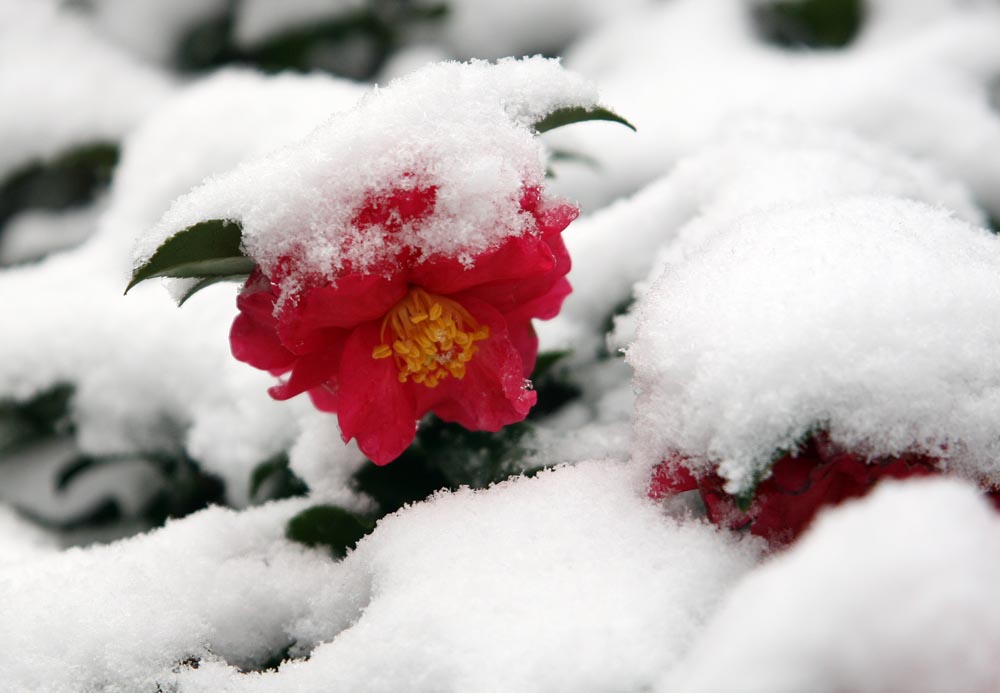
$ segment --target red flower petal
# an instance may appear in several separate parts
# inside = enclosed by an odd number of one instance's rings
[[[400,455],[412,442],[416,433],[417,415],[413,384],[399,382],[397,369],[392,358],[372,359],[372,351],[380,342],[380,323],[373,321],[360,326],[351,333],[346,342],[341,362],[337,408],[342,437],[345,441],[356,439],[360,449],[370,459],[380,465],[387,464]]]
[[[380,225],[391,231],[397,231],[405,224],[422,219],[432,213],[436,202],[437,189],[435,185],[426,188],[396,189],[381,195],[368,195],[364,205],[356,214],[352,224],[359,228],[365,228],[374,225]]]
[[[387,278],[380,275],[364,275],[355,273],[339,278],[334,285],[309,288],[300,293],[296,300],[285,305],[279,317],[278,329],[281,340],[291,352],[301,354],[323,347],[325,338],[322,332],[326,327],[351,328],[361,323],[382,318],[388,310],[406,294],[407,285],[397,277]]]
[[[549,200],[542,197],[540,188],[534,186],[525,189],[521,199],[521,208],[533,216],[540,231],[546,236],[561,232],[574,220],[579,216],[579,210],[576,206],[562,200],[556,199]]]
[[[277,337],[273,325],[264,324],[245,314],[239,314],[234,320],[230,333],[231,352],[236,359],[263,370],[274,371],[285,371],[292,365],[296,357],[285,348]]]
[[[348,334],[347,330],[326,330],[325,335],[325,348],[297,358],[286,381],[270,388],[268,392],[275,400],[286,400],[301,393],[319,386],[327,381],[336,381],[345,342]]]
[[[449,295],[488,283],[501,281],[510,282],[546,274],[556,266],[556,259],[550,246],[543,239],[532,236],[510,238],[497,248],[477,256],[472,267],[466,268],[457,258],[436,257],[418,264],[410,270],[411,283],[421,286],[431,293]]]
[[[270,281],[256,268],[237,298],[237,306],[240,312],[234,320],[230,333],[230,346],[234,357],[257,368],[270,371],[285,371],[294,363],[295,356],[287,350],[279,340],[275,330],[276,319],[272,316],[275,298]]]
[[[524,389],[524,371],[521,357],[511,341],[503,317],[486,303],[470,301],[462,305],[482,324],[489,325],[490,338],[476,344],[480,349],[468,364],[466,375],[462,379],[446,378],[437,387],[420,394],[421,408],[428,407],[442,420],[458,423],[470,430],[496,431],[506,425],[523,420],[538,398],[534,391]]]
[[[543,240],[544,248],[540,245],[537,249],[538,253],[550,256],[554,262],[547,270],[538,272],[532,275],[513,279],[503,279],[475,286],[463,291],[461,295],[488,302],[503,314],[515,313],[519,317],[536,317],[547,319],[557,314],[563,298],[569,293],[570,287],[564,276],[569,272],[571,265],[569,254],[560,236],[555,236]],[[560,284],[559,292],[550,296],[553,288]],[[535,304],[536,300],[547,296],[541,303]]]

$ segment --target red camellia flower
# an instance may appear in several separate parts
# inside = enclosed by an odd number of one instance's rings
[[[533,369],[539,346],[530,320],[555,317],[570,288],[565,276],[571,264],[560,234],[578,214],[576,207],[544,199],[538,187],[524,188],[519,207],[532,228],[463,263],[454,257],[421,257],[405,248],[390,260],[360,273],[346,266],[332,282],[305,277],[305,287],[279,301],[281,279],[295,268],[291,257],[270,277],[256,269],[238,297],[239,313],[229,334],[234,357],[286,379],[269,391],[279,401],[307,391],[318,409],[337,413],[344,440],[356,439],[360,449],[377,464],[387,464],[403,452],[414,439],[417,421],[430,410],[445,421],[456,422],[469,429],[495,431],[508,424],[523,420],[537,399],[525,382]],[[369,197],[352,220],[357,231],[377,224],[391,233],[406,224],[417,224],[434,212],[436,187],[414,187]]]
[[[838,504],[845,500],[866,495],[880,480],[928,476],[942,473],[940,461],[930,456],[919,454],[907,454],[871,459],[837,448],[824,433],[812,435],[800,451],[784,455],[773,465],[770,476],[758,485],[748,509],[741,510],[735,498],[723,490],[724,480],[714,472],[698,479],[689,472],[684,456],[674,456],[654,468],[648,494],[655,499],[697,489],[704,503],[708,517],[713,523],[733,529],[748,529],[751,534],[762,536],[775,547],[791,542],[804,531],[821,508]],[[1000,508],[1000,494],[989,492],[992,501]]]

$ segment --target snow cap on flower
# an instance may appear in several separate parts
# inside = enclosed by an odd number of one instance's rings
[[[284,379],[269,391],[279,401],[307,392],[318,409],[337,414],[343,440],[356,440],[361,451],[380,465],[394,460],[413,442],[418,421],[428,412],[472,430],[494,431],[524,419],[537,398],[528,382],[539,348],[531,320],[553,318],[570,288],[565,276],[571,264],[560,234],[578,213],[574,205],[544,195],[544,151],[534,137],[548,115],[561,123],[589,110],[596,117],[619,117],[595,106],[593,89],[560,69],[557,60],[535,59],[436,65],[365,96],[353,110],[333,117],[302,142],[206,183],[174,205],[151,237],[168,240],[149,259],[154,264],[196,233],[214,237],[220,247],[232,234],[220,220],[237,220],[242,253],[233,266],[250,273],[237,302],[239,312],[229,336],[234,357]],[[155,275],[140,265],[132,284]]]
[[[147,259],[162,242],[184,228],[209,218],[241,221],[245,251],[269,277],[287,257],[295,258],[295,274],[319,275],[333,281],[347,266],[356,271],[373,270],[406,248],[421,257],[453,257],[468,266],[475,255],[499,245],[505,238],[527,234],[534,226],[520,205],[523,189],[543,184],[546,160],[542,145],[532,134],[531,125],[556,109],[569,106],[591,107],[597,103],[596,89],[580,77],[562,69],[557,60],[538,57],[519,60],[435,64],[371,92],[351,111],[333,116],[304,140],[211,180],[179,200],[137,247],[137,263]],[[409,191],[417,197],[434,189],[434,208],[416,224],[409,224],[404,211],[383,218],[370,214],[366,224],[355,224],[360,209],[377,210],[387,196]],[[298,276],[287,276],[283,288],[295,290]]]
[[[696,477],[719,471],[730,494],[748,492],[781,452],[795,449],[806,434],[822,429],[839,448],[874,458],[918,452],[942,460],[942,468],[994,485],[1000,480],[1000,361],[997,357],[1000,327],[1000,240],[986,231],[956,219],[944,210],[908,200],[879,195],[765,209],[728,220],[728,228],[710,235],[682,261],[668,265],[641,302],[639,332],[628,353],[638,391],[633,455],[653,465],[675,453],[686,458]]]

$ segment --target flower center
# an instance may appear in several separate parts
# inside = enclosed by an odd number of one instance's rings
[[[394,358],[399,374],[399,382],[413,381],[434,389],[441,380],[451,376],[461,380],[465,375],[467,364],[479,349],[474,343],[489,338],[489,326],[480,326],[467,310],[455,301],[429,293],[419,288],[414,288],[386,314],[382,324],[380,339],[382,343],[373,348],[372,359]]]

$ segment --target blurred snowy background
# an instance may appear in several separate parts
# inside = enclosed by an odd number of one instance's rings
[[[180,693],[231,691],[994,691],[1000,688],[999,518],[979,493],[1000,477],[1000,3],[996,0],[283,0],[0,0],[0,678],[3,690]],[[123,296],[137,245],[177,199],[205,180],[300,139],[372,89],[434,61],[531,55],[559,56],[639,131],[590,122],[548,134],[550,190],[579,203],[584,214],[564,234],[573,258],[573,292],[558,319],[537,325],[544,353],[534,379],[540,402],[528,421],[491,436],[428,420],[405,457],[379,469],[341,440],[335,420],[304,400],[272,401],[265,392],[274,379],[230,357],[228,338],[237,286],[216,284],[180,307],[153,281]],[[948,479],[886,485],[864,499],[826,512],[793,547],[772,553],[761,539],[709,525],[691,497],[656,504],[645,494],[653,466],[681,452],[741,489],[819,422],[839,443],[873,456],[915,452],[940,456]]]

